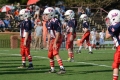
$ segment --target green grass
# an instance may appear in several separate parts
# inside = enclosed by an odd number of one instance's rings
[[[67,57],[67,52],[66,50],[62,50],[61,49],[60,54],[63,60],[64,65],[66,70],[66,74],[58,75],[54,73],[53,74],[47,73],[46,73],[50,67],[49,66],[49,61],[47,57],[47,52],[46,50],[34,51],[36,50],[31,50],[31,54],[33,57],[34,70],[18,69],[17,67],[21,65],[21,58],[19,55],[19,49],[10,49],[0,48],[0,80],[12,80],[16,79],[17,80],[112,80],[112,71],[111,64],[112,66],[113,56],[114,50],[106,49],[108,50],[93,50],[94,54],[88,54],[88,50],[85,50],[83,49],[81,54],[75,54],[75,62],[68,62],[66,61]],[[56,60],[55,63],[55,67],[58,72],[59,69],[59,67]],[[28,62],[27,60],[27,64],[28,66]]]

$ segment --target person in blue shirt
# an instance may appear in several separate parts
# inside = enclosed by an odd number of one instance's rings
[[[4,21],[5,25],[5,28],[10,28],[11,27],[9,18],[7,16]]]

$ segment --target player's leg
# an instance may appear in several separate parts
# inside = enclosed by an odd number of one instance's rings
[[[70,41],[71,34],[68,34],[67,37],[67,42],[66,47],[68,51],[68,61],[70,61],[70,62],[74,60],[73,45],[73,42],[76,37],[76,34],[73,35],[73,39],[74,40]]]
[[[23,44],[24,40],[25,39],[21,38],[20,48],[20,52],[22,59],[22,65],[17,68],[25,68],[26,66],[26,59],[24,46]]]
[[[60,71],[59,69],[58,74],[64,74],[66,72],[64,66],[63,67],[63,62],[59,54],[59,50],[62,43],[62,39],[60,37],[59,40],[57,44],[57,49],[53,49],[53,53],[56,58],[58,63],[60,67]],[[61,40],[60,41],[60,39],[61,39]]]
[[[55,73],[56,71],[55,72],[55,68],[54,64],[55,66],[54,60],[53,51],[51,50],[48,51],[48,55],[50,66],[50,67],[49,73]]]
[[[87,37],[86,35],[86,44],[88,45],[89,53],[92,54],[92,52],[93,54],[92,49],[89,38],[90,34],[89,32]]]
[[[54,65],[55,65],[54,61],[53,48],[53,41],[54,40],[50,41],[50,43],[48,51],[48,56],[50,64],[50,68],[49,73],[55,73],[56,72],[55,69]]]
[[[34,48],[36,51],[37,44],[38,46],[39,37],[36,36],[35,39],[35,44]]]
[[[80,41],[80,45],[78,51],[78,53],[81,53],[82,46],[84,42],[89,35],[91,33],[86,32],[82,37]]]
[[[120,59],[120,50],[119,52],[120,46],[118,46],[115,53],[114,54],[114,60],[112,65],[113,71],[113,80],[118,80],[119,71]]]
[[[33,69],[32,56],[30,54],[30,49],[31,37],[29,37],[26,44],[25,49],[25,53],[27,58],[28,57],[29,64],[28,69]]]

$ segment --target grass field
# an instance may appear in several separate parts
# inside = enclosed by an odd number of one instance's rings
[[[75,62],[67,62],[67,51],[65,50],[61,50],[60,53],[61,56],[64,62],[63,61],[66,70],[66,74],[59,75],[55,73],[49,74],[51,73],[46,73],[49,69],[49,62],[47,56],[47,52],[46,50],[34,51],[36,50],[31,50],[31,54],[33,57],[34,70],[18,69],[17,67],[21,65],[21,57],[19,53],[19,49],[9,49],[1,48],[0,51],[0,80],[112,80],[112,70],[111,65],[113,60],[113,56],[114,50],[107,49],[105,50],[93,50],[94,54],[88,54],[88,50],[85,50],[83,49],[81,54],[75,54]],[[59,69],[59,67],[56,61],[55,63],[55,67],[58,72]],[[28,66],[28,62],[27,60],[27,64]]]

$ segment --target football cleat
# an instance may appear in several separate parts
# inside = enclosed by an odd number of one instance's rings
[[[59,74],[65,74],[66,73],[65,69],[61,69],[56,73]]]
[[[66,61],[70,62],[74,62],[74,58],[68,58],[68,60]]]
[[[26,63],[22,63],[22,65],[17,68],[26,68]]]
[[[26,69],[30,70],[34,69],[33,66],[33,64],[29,64],[28,68]]]
[[[93,54],[94,53],[90,51],[89,54]]]
[[[76,51],[76,54],[80,54],[82,52],[80,51]]]
[[[17,67],[21,69],[27,68],[25,67],[27,66],[22,66],[24,65]]]
[[[47,72],[50,73],[56,73],[56,71],[51,69]]]

